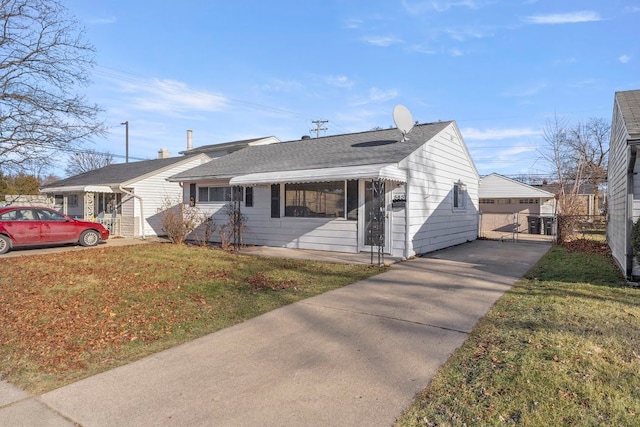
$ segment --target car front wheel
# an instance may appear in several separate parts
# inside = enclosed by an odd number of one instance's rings
[[[85,246],[93,246],[97,245],[100,239],[100,237],[97,231],[93,230],[85,230],[81,235],[79,241],[80,245]]]
[[[11,243],[9,238],[3,235],[0,235],[0,254],[3,254],[9,251],[11,247]]]

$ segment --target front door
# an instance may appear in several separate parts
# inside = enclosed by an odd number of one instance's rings
[[[361,204],[363,211],[360,216],[363,220],[361,238],[361,243],[364,250],[373,250],[375,253],[380,247],[384,253],[390,253],[390,225],[389,216],[387,212],[388,198],[385,186],[385,182],[381,180],[366,180],[362,183],[363,187],[362,196],[364,201]]]

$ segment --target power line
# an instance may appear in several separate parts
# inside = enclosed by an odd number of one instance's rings
[[[316,138],[318,138],[320,133],[320,131],[325,131],[328,129],[325,127],[320,127],[324,124],[330,122],[327,120],[316,120],[311,122],[316,125],[316,129],[310,129],[310,132],[315,132],[316,134]]]

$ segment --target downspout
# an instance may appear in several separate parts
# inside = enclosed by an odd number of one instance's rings
[[[124,193],[139,200],[141,213],[140,211],[140,230],[142,239],[145,239],[144,228],[144,216],[143,201],[142,197],[139,196],[129,191],[125,190],[122,186],[122,184],[119,185],[119,190]]]
[[[405,191],[405,243],[404,258],[408,259],[412,256],[410,248],[411,241],[410,224],[410,192],[412,184],[412,172],[410,168],[406,168],[407,173],[407,177]]]

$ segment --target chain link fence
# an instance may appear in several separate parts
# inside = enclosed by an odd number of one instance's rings
[[[581,239],[598,241],[602,242],[606,242],[606,234],[607,224],[606,217],[602,215],[559,215],[557,221],[557,241],[560,243]]]

